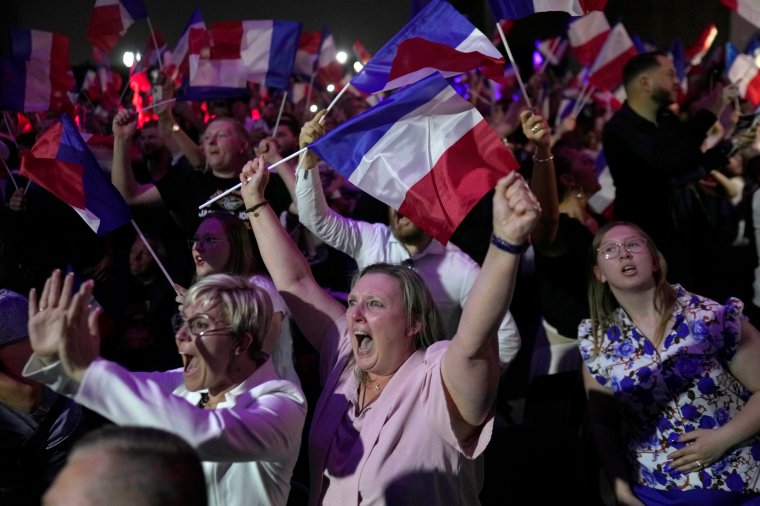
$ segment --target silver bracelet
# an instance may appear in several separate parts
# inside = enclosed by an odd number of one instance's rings
[[[533,158],[533,162],[536,163],[545,163],[553,160],[555,155],[551,154],[546,158],[541,159],[534,157]]]

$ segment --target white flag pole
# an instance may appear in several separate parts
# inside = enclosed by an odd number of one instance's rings
[[[146,18],[149,28],[154,45],[154,48],[156,52],[159,68],[163,72],[163,68],[162,59],[163,55],[160,53],[160,49],[158,45],[157,39],[149,16]]]
[[[158,107],[168,104],[174,103],[177,99],[175,98],[165,100],[154,103],[142,108],[141,110],[136,112],[142,112]]]
[[[505,48],[507,55],[513,67],[517,79],[528,107],[532,109],[532,104],[528,96],[527,91],[523,82],[520,75],[519,69],[513,57],[500,23],[496,22],[496,26],[503,44]]]
[[[202,209],[207,207],[216,201],[220,199],[241,188],[242,184],[243,183],[239,183],[204,203],[199,206],[198,205],[198,209]],[[305,147],[267,167],[270,171],[279,165],[296,157],[303,153],[308,149]]]
[[[348,89],[351,85],[350,81],[344,87],[336,96],[326,109],[326,113],[329,113],[330,111],[340,99],[342,96]]]
[[[143,234],[136,222],[132,218],[131,222],[136,231],[162,272],[171,285],[177,295],[181,295],[175,287],[175,283],[158,257],[146,238]]]
[[[10,169],[5,160],[5,159],[0,156],[0,159],[7,172],[9,176],[11,181],[16,189],[16,191],[20,189]]]
[[[283,95],[282,101],[279,110],[272,134],[273,138],[275,136],[281,119],[286,101],[288,94],[287,90],[286,90]]]

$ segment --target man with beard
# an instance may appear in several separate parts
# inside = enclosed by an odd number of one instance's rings
[[[719,82],[703,99],[704,108],[700,109],[685,123],[670,108],[676,101],[679,82],[673,61],[666,53],[658,51],[640,54],[630,59],[624,67],[622,79],[628,99],[604,127],[602,145],[616,189],[613,211],[615,219],[634,222],[646,231],[661,248],[671,268],[669,279],[676,280],[693,289],[698,266],[714,257],[714,251],[709,251],[714,243],[713,226],[701,203],[698,184],[711,170],[727,162],[722,144],[704,153],[700,148],[708,132],[731,97]]]
[[[480,269],[479,265],[459,248],[450,242],[445,246],[426,233],[410,220],[394,209],[389,208],[389,225],[363,222],[343,217],[328,206],[316,165],[316,156],[308,152],[296,176],[296,201],[300,222],[318,238],[330,246],[347,254],[355,260],[359,271],[369,265],[382,262],[405,265],[415,270],[423,279],[441,313],[447,336],[452,337],[457,328],[464,304]],[[499,356],[502,367],[506,367],[520,350],[520,335],[512,315],[508,310],[498,330]],[[324,129],[319,120],[325,113],[320,111],[314,119],[304,125],[300,135],[300,146],[306,146],[324,134]]]

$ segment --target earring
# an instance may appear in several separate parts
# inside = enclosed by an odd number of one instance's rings
[[[579,199],[583,198],[585,195],[584,191],[582,189],[578,189],[577,193],[575,195],[576,198]]]

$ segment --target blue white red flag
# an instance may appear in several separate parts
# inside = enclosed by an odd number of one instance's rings
[[[687,62],[685,56],[685,52],[682,41],[680,37],[676,37],[671,44],[669,51],[674,64],[675,71],[680,83],[679,100],[683,97],[688,90],[687,71],[688,73]]]
[[[760,4],[755,0],[719,0],[725,5],[740,15],[748,21],[757,27],[760,27]]]
[[[318,31],[302,32],[300,36],[294,64],[293,69],[293,74],[307,80],[310,79],[315,70],[319,52],[320,42],[322,38],[322,32]]]
[[[714,24],[710,24],[702,31],[697,41],[692,45],[685,48],[685,60],[693,66],[699,65],[710,49],[718,33],[718,29]]]
[[[488,0],[493,13],[494,19],[498,20],[509,19],[521,19],[536,13],[553,11],[566,12],[573,16],[581,16],[595,10],[603,10],[608,0]]]
[[[169,73],[173,81],[189,75],[189,35],[192,28],[201,29],[205,30],[206,26],[203,19],[200,6],[197,6],[188,20],[173,51],[171,56],[173,67]]]
[[[333,130],[308,147],[355,185],[403,214],[436,239],[445,243],[473,206],[494,186],[500,177],[519,167],[516,160],[473,105],[461,98],[442,76],[437,73],[402,90]]]
[[[289,85],[300,34],[301,23],[273,20],[214,22],[209,30],[191,28],[189,38],[189,82],[185,89],[185,98],[199,100],[235,96],[246,90],[248,81],[257,82],[266,86],[281,89]]]
[[[98,235],[103,235],[127,223],[132,219],[128,206],[120,194],[106,178],[93,155],[82,138],[76,126],[67,115],[61,115],[61,121],[40,135],[32,150],[22,155],[20,174],[41,186],[73,208]]]
[[[336,85],[342,81],[345,75],[344,67],[336,60],[337,50],[334,38],[331,32],[327,28],[321,33],[321,38],[318,57],[316,63],[317,78],[322,85],[326,86],[330,84]]]
[[[592,65],[596,56],[600,51],[610,32],[611,28],[607,19],[604,13],[600,11],[593,11],[588,14],[571,22],[568,28],[568,38],[573,56],[581,65],[586,66]]]
[[[384,46],[374,56],[351,81],[352,85],[366,94],[389,90],[411,84],[438,71],[445,77],[451,77],[480,67],[488,77],[500,77],[503,72],[504,59],[487,37],[447,2],[443,0],[433,0]]]
[[[636,48],[622,23],[617,23],[612,29],[589,72],[588,82],[600,90],[612,90],[622,82],[622,74],[623,68],[629,59],[639,53]]]
[[[237,96],[245,93],[247,85],[246,72],[240,55],[239,46],[233,44],[231,48],[224,44],[212,44],[212,31],[201,28],[191,28],[189,34],[189,76],[183,87],[183,99],[200,101]]]
[[[753,57],[746,54],[739,54],[734,59],[728,72],[728,78],[730,82],[738,86],[740,95],[744,99],[750,102],[756,107],[760,104],[760,70],[757,66]]]
[[[148,17],[147,11],[142,0],[96,0],[92,11],[87,30],[86,37],[95,48],[108,53],[117,43],[135,21]]]
[[[0,109],[21,112],[39,112],[51,110],[58,110],[69,103],[66,93],[75,85],[69,62],[69,38],[58,34],[36,30],[13,28],[10,32],[10,57],[0,57]]]
[[[225,52],[231,55],[237,49],[238,57],[242,60],[246,73],[246,79],[272,88],[283,89],[289,85],[301,30],[301,23],[277,20],[254,20],[247,21],[216,22],[211,25],[211,38],[214,48],[220,45],[225,46]]]

